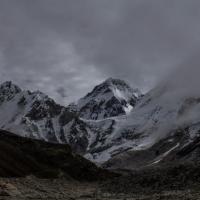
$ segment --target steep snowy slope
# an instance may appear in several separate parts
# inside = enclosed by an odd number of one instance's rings
[[[116,154],[116,152],[129,148],[133,141],[123,144],[127,141],[120,141],[119,138],[115,139],[114,134],[116,130],[116,125],[118,120],[122,120],[127,117],[125,115],[118,117],[112,117],[100,120],[88,120],[80,118],[74,113],[73,109],[56,104],[53,100],[46,95],[38,91],[34,92],[26,91],[22,90],[11,82],[4,82],[0,87],[0,128],[5,130],[12,131],[19,135],[27,137],[35,138],[47,141],[70,144],[75,151],[84,155],[90,159],[99,162],[107,161],[111,156],[111,154]],[[136,93],[128,93],[125,89],[132,91],[127,85],[123,85],[124,82],[117,80],[116,85],[120,83],[120,85],[115,91],[118,91],[122,84],[121,93],[123,93],[123,102],[127,99],[126,103],[122,104],[117,103],[118,106],[127,106],[128,99],[133,101],[133,96],[136,102]],[[109,79],[102,85],[114,84],[115,80]],[[113,93],[109,92],[114,98]],[[138,92],[137,97],[141,94]]]
[[[101,84],[97,86],[89,93],[84,97],[79,100],[77,104],[77,109],[81,117],[85,119],[93,119],[95,120],[100,119],[104,119],[110,117],[128,114],[132,109],[141,96],[141,92],[137,89],[133,89],[124,81],[117,79],[115,79],[109,78]]]
[[[198,85],[198,75],[192,77],[195,80],[187,79],[186,72],[179,72],[179,74],[174,75],[174,77],[164,82],[159,86],[154,89],[147,94],[145,96],[136,106],[126,120],[118,124],[119,128],[117,132],[120,134],[124,131],[131,131],[132,135],[139,134],[146,138],[146,143],[150,144],[155,143],[155,141],[165,137],[169,134],[175,130],[180,129],[184,129],[189,127],[189,133],[191,137],[195,137],[197,135],[192,133],[198,133],[200,120],[200,93]]]
[[[57,104],[51,99],[46,95],[38,91],[34,92],[26,91],[22,91],[19,87],[15,85],[11,82],[4,82],[0,87],[0,113],[1,111],[0,120],[0,127],[3,129],[9,130],[19,134],[19,135],[24,136],[41,139],[48,141],[57,142],[65,142],[65,136],[63,132],[63,127],[74,118],[73,113],[70,113],[66,108],[61,106]]]
[[[107,166],[112,167],[138,168],[137,167],[159,164],[173,157],[176,160],[180,152],[184,149],[190,149],[184,152],[193,152],[189,155],[185,154],[185,159],[191,159],[198,160],[198,153],[191,150],[192,144],[195,147],[199,145],[200,133],[200,91],[198,86],[199,80],[198,74],[199,66],[189,67],[182,68],[171,76],[171,77],[144,96],[127,117],[126,119],[117,122],[115,131],[112,134],[112,140],[119,138],[122,144],[127,144],[132,140],[131,148],[127,151],[118,155],[107,162]],[[122,138],[126,140],[125,142]]]
[[[200,128],[200,94],[190,81],[189,87],[188,85],[181,82],[185,79],[178,78],[176,75],[177,80],[173,83],[173,79],[169,81],[164,82],[159,86],[152,90],[143,97],[132,110],[130,114],[126,116],[113,118],[113,125],[112,130],[109,135],[101,146],[102,151],[96,151],[95,153],[89,154],[87,156],[97,162],[104,162],[113,158],[113,157],[117,157],[121,160],[127,153],[124,152],[133,152],[128,155],[130,161],[131,159],[134,164],[134,160],[132,154],[143,152],[142,156],[138,159],[142,159],[145,154],[148,158],[148,164],[161,162],[164,158],[176,150],[179,150],[199,138]],[[115,161],[109,163],[108,165],[115,165],[120,162],[114,158]],[[151,148],[154,150],[153,156],[147,156]],[[123,160],[122,165],[127,162]],[[165,145],[161,145],[164,141]],[[161,154],[156,152],[163,152]],[[178,133],[178,139],[176,138]]]
[[[90,152],[93,154],[97,151],[100,152],[104,150],[100,147],[105,145],[107,146],[103,148],[108,148],[106,142],[109,135],[113,130],[114,123],[115,123],[113,119],[109,119],[100,121],[88,120],[83,120],[78,117],[75,113],[70,111],[69,109],[57,104],[50,98],[46,95],[38,91],[35,92],[25,91],[22,90],[11,82],[4,82],[0,87],[0,128],[5,130],[12,131],[21,136],[29,137],[57,143],[65,143],[70,144],[74,151],[83,154]]]
[[[112,167],[117,166],[122,167],[129,160],[130,167],[136,166],[157,164],[166,159],[175,152],[198,140],[200,131],[200,93],[194,90],[194,85],[190,84],[188,89],[182,82],[184,79],[179,78],[180,82],[175,88],[173,81],[165,82],[142,97],[139,92],[135,93],[128,87],[126,87],[118,80],[109,79],[95,89],[85,97],[79,101],[78,105],[84,109],[80,111],[80,116],[75,105],[66,108],[57,104],[45,94],[38,92],[23,91],[17,86],[8,81],[0,86],[0,124],[0,128],[12,131],[20,135],[40,139],[47,141],[70,144],[73,149],[87,158],[93,161],[101,164],[107,162],[106,166]],[[119,101],[115,104],[111,104],[107,109],[104,103],[97,110],[91,102],[101,102],[103,98],[108,102],[114,97]],[[118,105],[123,110],[128,105],[133,107],[127,116],[123,113],[117,112],[117,116],[111,116]],[[85,108],[79,105],[87,105],[89,101],[90,106]],[[134,99],[134,105],[130,102]],[[141,164],[137,165],[136,161]],[[130,90],[132,93],[126,92]]]
[[[130,167],[137,166],[136,162],[138,161],[142,166],[155,164],[159,164],[173,155],[184,149],[191,149],[191,144],[199,144],[200,136],[200,96],[199,65],[200,67],[199,55],[193,57],[171,73],[167,78],[156,87],[141,98],[132,110],[130,114],[126,116],[113,118],[113,123],[112,130],[107,137],[103,144],[101,144],[101,150],[91,154],[89,153],[87,156],[97,162],[105,162],[106,160],[110,160],[108,166],[119,164],[122,160],[120,167],[127,167],[127,159],[130,159]],[[193,158],[197,160],[199,154],[194,153]],[[148,155],[151,151],[152,155]],[[191,159],[190,155],[187,159]],[[178,157],[175,154],[174,157]]]

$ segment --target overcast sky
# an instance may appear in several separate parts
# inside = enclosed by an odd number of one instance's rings
[[[23,88],[28,88],[34,90],[38,89],[46,93],[61,103],[67,103],[77,99],[82,96],[90,90],[97,84],[109,77],[120,78],[128,81],[133,87],[137,87],[144,91],[151,89],[164,76],[180,63],[184,62],[185,58],[200,47],[200,0],[0,0],[0,81],[12,80]]]

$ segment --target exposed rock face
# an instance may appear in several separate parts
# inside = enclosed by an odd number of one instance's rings
[[[2,102],[11,100],[15,95],[21,92],[21,89],[17,86],[13,84],[12,83],[11,81],[7,81],[0,85],[0,101]]]
[[[187,96],[177,97],[170,87],[159,86],[140,98],[139,91],[137,95],[122,81],[113,79],[108,79],[79,101],[78,105],[73,104],[67,107],[59,105],[46,95],[38,91],[34,92],[24,91],[10,82],[6,82],[0,86],[0,110],[2,114],[0,117],[0,128],[12,131],[19,135],[39,139],[56,143],[67,143],[78,153],[95,162],[101,164],[107,162],[104,166],[113,168],[120,167],[139,167],[144,165],[159,164],[175,152],[179,151],[186,146],[195,141],[198,140],[200,131],[200,101],[198,96]],[[131,111],[127,116],[122,112],[128,105],[132,105]],[[89,109],[84,106],[79,106],[89,104]],[[80,113],[77,107],[81,108]],[[177,137],[178,132],[182,133]],[[91,109],[96,110],[94,113]],[[117,113],[113,114],[115,110]]]
[[[87,154],[87,158],[92,158],[98,159],[102,152],[111,147],[116,141],[109,141],[116,123],[114,119],[88,120],[78,117],[84,114],[84,107],[80,113],[76,111],[77,105],[71,105],[67,107],[59,105],[53,100],[43,93],[39,91],[33,92],[20,90],[20,88],[11,82],[5,82],[0,87],[0,110],[2,114],[0,117],[0,128],[10,131],[12,131],[19,135],[57,143],[65,143],[70,144],[74,151],[84,155]],[[109,79],[99,86],[88,96],[95,100],[97,96],[102,99],[102,95],[107,89],[110,99],[104,99],[105,101],[102,105],[107,106],[103,108],[104,116],[105,117],[124,114],[124,108],[134,106],[140,95],[140,93],[132,90],[126,83],[120,80],[113,79]],[[117,91],[125,95],[119,98],[113,93]],[[85,109],[85,117],[88,113]],[[101,112],[103,107],[101,107],[99,113]]]
[[[0,117],[0,128],[8,130],[13,131],[17,134],[33,138],[41,139],[47,141],[62,143],[66,143],[66,136],[63,130],[64,126],[68,123],[76,116],[66,108],[62,106],[57,104],[50,98],[44,94],[39,91],[33,92],[27,91],[23,91],[17,86],[10,82],[4,82],[0,87],[0,109],[1,113],[3,113]]]
[[[96,120],[109,118],[110,117],[118,116],[128,114],[135,105],[142,95],[140,91],[137,89],[132,89],[125,81],[118,79],[114,79],[110,78],[101,84],[97,86],[89,93],[84,97],[79,100],[77,104],[77,109],[79,113],[81,118],[88,119]]]

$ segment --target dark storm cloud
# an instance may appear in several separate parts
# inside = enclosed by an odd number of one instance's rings
[[[57,99],[61,102],[63,94],[67,94],[66,101],[74,100],[84,94],[96,84],[109,76],[121,78],[129,81],[132,85],[145,89],[149,89],[176,65],[181,62],[199,46],[200,24],[199,26],[200,14],[200,1],[194,0],[97,0],[0,0],[0,58],[1,80],[11,79],[15,81],[23,87],[42,90]]]

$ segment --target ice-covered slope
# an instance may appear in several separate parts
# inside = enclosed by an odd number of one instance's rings
[[[156,156],[156,151],[160,151],[164,155],[159,155],[152,158],[149,163],[154,162],[158,163],[173,150],[182,148],[198,138],[200,131],[200,95],[197,93],[186,92],[183,90],[174,86],[171,82],[166,82],[152,90],[143,97],[132,110],[130,114],[126,116],[113,118],[113,123],[112,130],[109,135],[101,146],[102,151],[96,151],[95,153],[87,155],[91,160],[93,159],[97,162],[103,162],[117,156],[122,157],[124,152],[138,152],[143,151],[147,153],[155,145],[159,146],[160,149],[156,149],[154,153]],[[161,145],[157,145],[164,140],[165,144],[167,144],[163,150]],[[182,134],[177,141],[177,133]]]
[[[102,152],[101,146],[106,145],[107,150],[107,139],[113,130],[114,123],[115,123],[113,119],[101,120],[100,121],[96,120],[84,120],[78,117],[75,113],[71,111],[67,108],[60,105],[43,93],[39,92],[40,91],[33,92],[21,90],[20,88],[11,82],[4,82],[0,87],[0,128],[5,130],[12,131],[21,136],[29,137],[57,143],[65,143],[70,144],[74,151],[82,154],[86,154],[90,152],[95,155],[96,151]]]
[[[25,91],[22,90],[11,82],[4,82],[0,87],[0,113],[1,111],[0,120],[0,125],[1,129],[13,131],[18,134],[22,136],[28,136],[26,137],[36,138],[48,141],[57,142],[61,143],[66,141],[66,136],[63,132],[63,129],[67,123],[69,123],[74,117],[73,113],[71,113],[64,107],[57,104],[50,98],[46,95],[38,91],[35,92]]]
[[[144,96],[138,104],[134,108],[130,114],[123,120],[117,121],[115,130],[112,134],[112,141],[114,138],[125,145],[131,142],[131,146],[129,150],[123,153],[122,150],[115,158],[111,158],[106,166],[115,167],[117,166],[121,168],[125,167],[130,168],[159,164],[167,160],[172,157],[177,158],[180,152],[186,152],[185,155],[189,160],[192,158],[198,161],[198,153],[192,150],[191,145],[195,148],[199,145],[200,135],[200,91],[198,85],[199,81],[198,74],[198,66],[191,68],[181,68],[181,70],[174,74]],[[187,151],[183,149],[189,149]]]
[[[118,120],[122,120],[127,117],[125,115],[118,117],[109,117],[105,119],[97,120],[89,120],[80,118],[77,113],[74,113],[73,109],[59,105],[46,95],[38,91],[34,92],[26,91],[22,90],[11,82],[4,82],[0,87],[0,128],[5,130],[12,131],[19,135],[27,137],[35,138],[51,142],[66,143],[70,144],[73,149],[74,150],[79,153],[84,154],[90,159],[99,162],[107,161],[115,152],[129,148],[132,142],[125,143],[122,141],[116,141],[113,137],[116,130],[116,125]],[[122,85],[121,92],[122,94],[124,88],[123,98],[127,100],[127,102],[122,105],[117,102],[117,106],[127,106],[128,100],[136,100],[136,94],[126,92],[126,89],[132,91],[123,81],[118,80],[115,85],[119,84],[118,88],[115,92],[119,90]],[[117,80],[109,79],[103,85],[109,86]],[[108,92],[114,97],[112,92]],[[137,98],[140,94],[138,91]],[[110,104],[111,108],[114,105]]]
[[[168,77],[156,87],[146,94],[136,105],[128,116],[120,119],[115,119],[115,125],[112,132],[106,142],[106,144],[112,144],[110,147],[93,157],[105,161],[105,159],[112,160],[113,157],[118,157],[119,159],[113,163],[120,163],[121,158],[128,152],[132,152],[128,156],[132,163],[136,162],[135,158],[141,161],[145,157],[148,161],[147,165],[156,164],[160,163],[164,160],[171,156],[174,152],[181,151],[189,145],[189,146],[197,141],[197,145],[200,138],[200,96],[199,65],[200,67],[199,55],[193,57],[171,73]],[[121,167],[127,164],[126,159],[122,159],[122,163]],[[153,149],[153,156],[148,157],[149,152]],[[139,156],[140,152],[144,156]]]
[[[178,74],[176,74],[165,81],[145,95],[143,99],[138,103],[129,116],[127,116],[127,119],[118,123],[119,127],[117,131],[119,135],[124,131],[128,131],[132,132],[132,135],[139,134],[143,136],[149,144],[153,143],[161,138],[165,138],[169,134],[175,130],[180,129],[184,129],[189,127],[189,135],[192,137],[196,136],[195,131],[197,134],[200,127],[200,91],[198,85],[198,74],[191,79],[191,74],[187,76],[184,68],[181,68],[182,71],[178,71]]]
[[[81,118],[88,119],[98,120],[99,119],[104,119],[110,117],[122,115],[129,114],[132,109],[135,105],[138,100],[141,96],[141,92],[137,89],[132,89],[125,81],[117,79],[109,78],[101,84],[97,86],[89,93],[84,97],[79,100],[77,104],[77,109]]]
[[[176,150],[180,150],[198,139],[200,131],[200,93],[194,90],[194,85],[184,90],[179,86],[187,86],[181,83],[182,81],[179,77],[180,83],[176,88],[172,81],[163,83],[149,92],[138,100],[140,93],[128,93],[129,89],[124,86],[119,80],[115,83],[116,80],[110,79],[98,86],[84,98],[79,101],[79,105],[88,99],[90,103],[101,99],[104,93],[109,96],[103,96],[108,103],[111,97],[127,102],[123,104],[111,104],[108,108],[102,107],[93,112],[88,108],[80,113],[80,118],[75,105],[66,108],[57,104],[45,94],[38,92],[23,91],[17,86],[8,81],[0,86],[0,128],[12,131],[20,135],[40,139],[47,141],[70,144],[74,151],[83,154],[87,158],[98,163],[103,163],[110,160],[109,166],[121,163],[117,159],[123,160],[122,165],[126,162],[124,155],[128,155],[129,161],[134,162],[135,152],[143,152],[141,157],[137,157],[138,161],[142,159],[145,154],[146,165],[159,163]],[[116,116],[112,116],[112,112],[107,112],[111,110],[117,105],[123,107],[131,104],[129,99],[134,96],[136,103],[128,115],[118,112]],[[120,89],[122,84],[124,90]],[[90,108],[93,109],[93,103]],[[102,114],[106,112],[106,116]],[[151,152],[151,156],[147,155]]]

